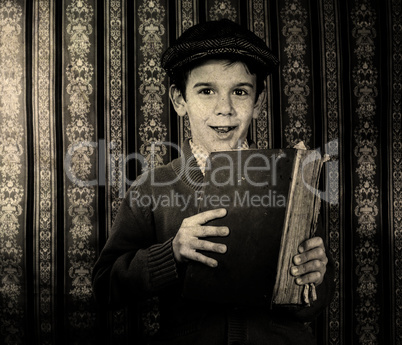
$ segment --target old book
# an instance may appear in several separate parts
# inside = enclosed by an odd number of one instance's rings
[[[210,164],[206,171],[203,188],[199,202],[199,212],[222,207],[229,211],[224,218],[211,221],[207,225],[228,226],[231,233],[226,237],[210,237],[206,240],[226,244],[228,249],[225,254],[202,252],[207,256],[215,258],[218,262],[218,267],[212,268],[197,262],[190,262],[187,268],[182,296],[187,298],[239,305],[269,305],[273,302],[279,304],[301,304],[303,288],[296,285],[293,277],[289,275],[292,257],[296,254],[299,244],[311,236],[314,230],[320,204],[316,191],[322,164],[321,156],[315,151],[296,149],[274,149],[270,150],[240,150],[211,153]]]
[[[312,292],[308,290],[315,287],[308,286],[302,286],[295,284],[295,278],[290,273],[290,269],[294,255],[298,253],[298,247],[301,243],[315,234],[321,202],[318,193],[318,187],[320,174],[322,165],[326,158],[318,157],[316,151],[312,152],[298,149],[294,162],[289,192],[288,203],[283,228],[277,267],[276,279],[272,299],[274,304],[302,304],[304,300],[308,305],[310,297],[315,300],[315,296],[309,296]]]

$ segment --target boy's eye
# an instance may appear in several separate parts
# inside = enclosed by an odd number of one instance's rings
[[[203,89],[199,91],[200,93],[206,95],[210,95],[214,93],[212,89]]]
[[[238,96],[243,96],[248,94],[248,92],[244,90],[240,89],[236,89],[235,91],[234,89],[234,94]]]

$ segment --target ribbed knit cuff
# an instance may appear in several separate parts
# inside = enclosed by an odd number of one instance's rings
[[[248,331],[247,320],[244,314],[244,311],[240,310],[230,310],[228,316],[228,344],[231,345],[242,344],[246,344],[248,339]]]
[[[149,248],[148,265],[150,277],[150,284],[153,290],[158,290],[170,285],[178,278],[178,274],[176,264],[174,257],[172,246],[173,237],[167,241],[161,244],[155,244]]]

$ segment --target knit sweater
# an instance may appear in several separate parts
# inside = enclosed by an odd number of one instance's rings
[[[186,300],[181,296],[186,264],[178,264],[174,258],[172,242],[184,219],[198,213],[198,199],[203,177],[187,141],[183,146],[182,156],[168,164],[154,169],[138,177],[125,196],[114,222],[110,236],[93,270],[93,289],[96,300],[99,304],[108,308],[121,308],[152,296],[159,296],[160,304],[160,331],[153,344],[225,344],[231,337],[245,339],[251,344],[266,343],[271,340],[273,344],[313,344],[314,341],[304,322],[313,320],[332,299],[334,269],[332,260],[329,261],[323,283],[317,287],[318,298],[312,306],[294,309],[278,307],[273,309],[267,307],[255,308],[246,308]]]

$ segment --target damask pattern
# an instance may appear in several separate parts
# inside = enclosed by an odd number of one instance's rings
[[[284,110],[287,115],[288,121],[284,129],[284,136],[286,140],[287,147],[293,147],[302,140],[308,149],[311,144],[312,129],[307,120],[307,114],[312,111],[309,107],[311,92],[309,84],[310,78],[310,69],[306,62],[307,44],[306,39],[309,35],[307,25],[307,11],[303,6],[301,0],[286,0],[284,5],[280,12],[280,18],[282,22],[281,33],[285,38],[286,45],[282,48],[285,59],[282,59],[282,67],[281,71],[284,84],[282,88],[285,96],[287,105]]]
[[[124,159],[127,155],[126,144],[127,140],[126,115],[127,104],[126,93],[126,63],[124,47],[126,46],[126,5],[125,0],[105,0],[105,26],[106,30],[105,53],[105,79],[106,83],[105,94],[106,138],[106,155],[107,177],[106,198],[108,207],[107,218],[107,233],[109,235],[126,189],[126,175]],[[123,343],[126,332],[126,326],[127,314],[122,310],[112,312],[111,319],[112,338],[111,343],[116,344]]]
[[[178,14],[180,15],[181,19],[179,22],[179,26],[178,35],[179,36],[185,31],[191,27],[196,23],[197,17],[196,19],[197,0],[177,0],[179,8],[178,9]]]
[[[390,217],[393,221],[391,223],[390,232],[393,236],[392,260],[393,268],[393,273],[392,277],[394,282],[392,299],[394,307],[392,320],[394,337],[396,344],[402,344],[402,302],[401,298],[402,284],[402,275],[400,269],[402,262],[402,5],[400,0],[390,0],[390,27],[392,30],[392,64],[390,80],[392,100],[391,107],[391,118],[389,131],[390,135],[390,182],[390,194],[391,198]]]
[[[89,59],[91,55],[91,40],[94,34],[93,18],[94,14],[94,6],[87,0],[73,0],[66,6],[65,13],[66,23],[65,32],[66,36],[65,67],[65,88],[68,111],[65,115],[67,148],[64,167],[66,175],[65,181],[67,200],[65,201],[67,212],[66,238],[68,281],[67,315],[69,324],[73,331],[71,337],[78,336],[93,329],[95,321],[95,313],[93,312],[92,299],[91,272],[95,261],[95,249],[91,240],[95,234],[97,221],[95,212],[96,200],[96,183],[90,183],[96,176],[94,163],[96,158],[94,139],[94,127],[91,122],[91,96],[93,92],[93,80],[94,68],[93,61]]]
[[[208,19],[212,21],[215,20],[219,20],[224,18],[229,19],[235,22],[239,21],[238,20],[238,17],[237,10],[235,6],[233,6],[232,2],[228,0],[215,0],[212,6],[209,7],[208,15]]]
[[[176,36],[178,37],[186,30],[198,22],[197,10],[198,0],[176,0],[178,9],[177,14],[178,17],[177,21],[178,23]],[[185,139],[191,138],[191,130],[188,116],[187,113],[184,117],[179,117],[179,144],[182,145]]]
[[[166,16],[165,9],[160,2],[155,0],[145,0],[138,8],[137,13],[140,24],[137,29],[142,38],[139,50],[141,54],[142,62],[138,67],[139,84],[139,92],[142,97],[143,104],[140,108],[144,118],[143,122],[139,128],[139,135],[142,142],[139,151],[145,159],[144,165],[141,170],[144,171],[164,164],[164,157],[168,151],[165,144],[167,133],[167,127],[162,121],[162,117],[166,106],[163,99],[166,92],[166,88],[165,84],[166,73],[162,68],[160,64],[160,58],[164,50],[162,38],[165,34],[166,30],[163,22]]]
[[[357,298],[355,307],[356,325],[355,331],[360,344],[379,344],[380,320],[380,308],[376,298],[379,293],[378,277],[379,269],[379,248],[376,238],[378,232],[379,214],[379,189],[376,176],[379,170],[377,163],[378,159],[378,130],[374,121],[376,116],[377,105],[376,105],[378,74],[377,69],[374,64],[376,46],[374,42],[377,34],[375,26],[376,22],[376,14],[368,0],[355,2],[350,15],[352,27],[351,33],[355,44],[354,52],[356,61],[352,71],[352,76],[354,85],[353,90],[356,124],[354,131],[354,139],[355,145],[353,150],[356,172],[356,185],[354,189],[354,220],[356,237],[355,250],[354,254],[356,262],[355,272],[357,280]]]
[[[35,267],[38,277],[36,281],[36,326],[39,342],[45,345],[51,345],[55,343],[55,322],[54,313],[57,309],[55,305],[55,253],[56,231],[57,187],[56,173],[55,118],[55,107],[53,91],[55,89],[54,62],[55,57],[54,52],[54,3],[49,0],[38,0],[34,4],[35,27],[33,41],[33,104],[34,148],[36,157],[35,164],[35,253]]]
[[[164,23],[166,19],[166,11],[160,1],[150,0],[144,0],[136,10],[139,22],[138,31],[141,38],[141,43],[139,43],[139,51],[141,62],[138,67],[139,84],[138,91],[142,98],[141,102],[142,104],[139,109],[144,119],[139,128],[138,132],[142,143],[140,147],[139,151],[145,160],[141,171],[145,171],[166,163],[164,158],[171,159],[167,155],[168,151],[165,145],[167,138],[167,128],[162,119],[166,112],[168,99],[166,96],[166,73],[162,68],[160,64],[160,58],[163,52],[166,48],[163,42],[166,33],[166,29]],[[151,298],[143,304],[141,317],[143,326],[143,331],[145,335],[153,335],[159,330],[159,303],[157,298]]]
[[[107,153],[106,151],[108,176],[107,192],[108,208],[111,212],[108,222],[108,229],[110,230],[125,192],[125,187],[126,177],[124,163],[124,157],[126,157],[126,106],[127,108],[125,75],[126,73],[126,62],[124,50],[126,33],[125,30],[126,25],[125,0],[105,0],[106,16],[106,25],[108,29],[106,33],[105,79],[107,82],[105,90],[105,111],[107,126]]]
[[[0,1],[0,344],[23,344],[25,336],[24,323],[25,319],[24,302],[24,292],[25,278],[23,260],[23,248],[21,244],[24,238],[25,198],[26,188],[20,180],[24,179],[26,159],[25,154],[25,130],[23,126],[25,122],[25,110],[20,98],[24,96],[23,64],[25,59],[24,48],[22,42],[25,33],[23,29],[23,9],[19,1],[14,0]]]
[[[126,94],[126,62],[124,49],[126,45],[126,0],[105,0],[105,79],[106,83],[105,92],[105,105],[106,127],[106,163],[108,176],[106,190],[107,210],[107,232],[109,236],[114,221],[126,189],[126,182],[125,159],[127,155],[126,148],[127,143],[126,112],[127,103]],[[124,339],[126,332],[127,315],[124,310],[111,312],[111,324],[112,336],[111,343],[116,344],[124,343]]]
[[[335,276],[336,285],[334,298],[328,309],[328,343],[332,345],[342,344],[343,334],[343,320],[341,316],[341,311],[344,307],[343,278],[341,260],[344,250],[342,245],[343,241],[343,202],[340,189],[344,186],[342,172],[343,170],[343,157],[342,153],[343,134],[341,130],[343,121],[340,68],[340,54],[338,46],[340,39],[338,24],[339,18],[337,3],[333,0],[326,0],[319,3],[320,9],[322,37],[321,47],[322,51],[321,55],[323,63],[322,89],[324,90],[323,117],[326,121],[324,136],[324,143],[326,147],[326,153],[330,155],[331,160],[325,164],[326,190],[328,201],[325,205],[327,209],[328,233],[328,246],[336,267]]]
[[[272,106],[271,102],[272,94],[271,95],[272,79],[269,75],[267,79],[266,96],[267,96],[261,106],[261,110],[257,120],[253,120],[251,127],[252,139],[256,144],[259,149],[263,149],[272,148],[273,144],[272,117]],[[251,16],[249,22],[249,29],[266,42],[268,46],[270,45],[267,30],[268,23],[267,22],[268,15],[267,4],[262,0],[252,0],[250,3],[250,12]]]

